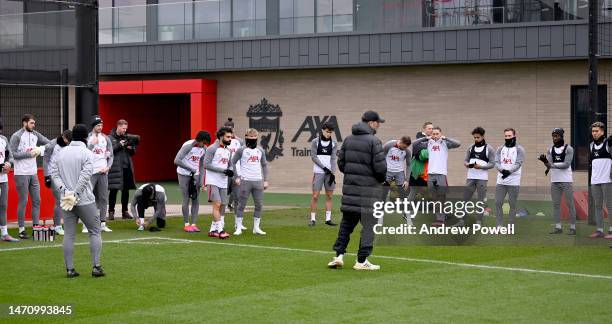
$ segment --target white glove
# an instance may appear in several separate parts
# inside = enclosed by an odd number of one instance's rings
[[[77,199],[73,192],[66,192],[62,198],[61,199],[60,205],[63,210],[70,211],[73,209],[77,202]]]
[[[39,154],[40,156],[44,156],[45,148],[45,146],[39,146],[38,148],[40,152]]]
[[[41,153],[41,149],[39,147],[35,147],[30,151],[31,153],[31,155],[32,153],[34,157],[38,157]]]

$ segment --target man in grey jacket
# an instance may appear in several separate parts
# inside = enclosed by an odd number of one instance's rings
[[[40,206],[40,187],[37,175],[37,166],[36,159],[39,155],[44,154],[44,146],[37,146],[46,144],[50,142],[46,137],[34,130],[36,123],[34,116],[30,114],[25,114],[22,119],[22,128],[12,135],[10,141],[10,149],[14,159],[14,176],[18,197],[18,207],[17,212],[19,227],[19,237],[23,239],[30,238],[25,230],[25,217],[26,207],[28,200],[28,192],[32,200],[32,220],[33,226],[37,226],[39,222]]]
[[[337,224],[333,223],[331,219],[333,197],[333,193],[335,188],[335,176],[337,156],[337,142],[332,137],[334,126],[330,123],[325,122],[321,127],[321,132],[320,136],[312,140],[311,145],[311,158],[313,162],[312,196],[311,203],[311,212],[309,226],[314,226],[316,223],[316,214],[318,202],[321,190],[325,187],[326,202],[325,200],[326,218],[325,224],[331,226],[336,226]]]
[[[495,166],[498,171],[495,200],[497,226],[503,226],[503,211],[502,209],[506,194],[509,196],[509,207],[510,205],[509,216],[510,222],[514,223],[515,218],[522,171],[522,167],[525,157],[525,151],[523,147],[517,144],[516,137],[516,131],[512,128],[508,128],[504,130],[505,145],[499,147],[496,152]]]
[[[62,216],[62,210],[60,205],[61,201],[60,193],[57,187],[53,185],[53,182],[49,173],[49,166],[57,157],[60,151],[70,143],[72,136],[72,130],[65,130],[62,134],[55,139],[51,140],[45,147],[45,153],[43,159],[43,170],[46,187],[52,190],[55,202],[53,219],[54,225],[54,231],[59,235],[64,235],[64,231],[61,224]]]
[[[552,132],[553,145],[547,150],[546,155],[540,155],[539,160],[543,162],[546,167],[546,174],[550,173],[551,187],[551,193],[553,208],[553,219],[555,222],[555,227],[549,234],[559,234],[563,233],[561,221],[561,199],[564,194],[569,213],[570,228],[567,235],[576,235],[576,212],[574,203],[573,188],[573,174],[571,166],[573,160],[574,152],[572,146],[564,143],[564,130],[561,128],[555,128]]]
[[[166,207],[167,197],[164,188],[160,185],[153,183],[146,183],[138,188],[134,194],[130,207],[132,213],[137,219],[138,231],[144,231],[145,226],[149,226],[149,231],[154,232],[160,231],[166,224]],[[153,207],[154,211],[153,217],[149,221],[145,221],[145,210],[149,207]],[[155,221],[156,226],[152,224]]]
[[[198,132],[195,138],[184,143],[174,159],[174,163],[177,167],[178,182],[182,197],[182,213],[184,221],[184,232],[201,232],[197,225],[197,218],[199,211],[199,191],[202,185],[205,174],[204,163],[204,157],[207,145],[211,143],[211,137],[209,133],[203,130]],[[191,222],[189,218],[190,212],[189,204],[191,200]]]
[[[409,183],[411,155],[409,148],[411,144],[411,140],[410,136],[402,136],[399,140],[389,140],[383,147],[387,169],[386,178],[383,184],[383,193],[382,200],[387,201],[390,188],[390,183],[394,181],[399,192],[399,199],[403,199],[407,198],[409,189]],[[405,221],[408,225],[412,225],[412,218],[407,214],[403,215]],[[378,222],[382,224],[383,218],[382,216]]]
[[[427,173],[428,175],[428,188],[433,200],[441,202],[444,206],[448,189],[447,172],[449,150],[460,147],[460,142],[454,139],[445,137],[440,127],[437,126],[433,128],[431,136],[419,138],[413,142],[413,146],[423,143],[427,143],[428,161]],[[446,216],[442,209],[436,212],[436,221],[432,223],[432,226],[443,226]]]
[[[477,193],[477,200],[484,203],[486,200],[488,181],[488,170],[494,168],[495,164],[495,151],[492,146],[487,144],[485,140],[485,130],[481,127],[477,127],[471,132],[474,139],[474,144],[470,146],[466,152],[464,161],[464,165],[467,169],[466,187],[464,191],[463,201],[467,201],[471,200],[475,192]],[[485,213],[478,213],[476,223],[481,224]],[[458,222],[453,226],[465,226],[465,218],[460,218]]]
[[[91,124],[92,130],[88,137],[88,149],[92,151],[94,158],[93,163],[94,173],[91,178],[94,195],[96,199],[96,204],[99,211],[101,224],[101,230],[105,232],[113,232],[106,224],[106,219],[108,207],[108,198],[109,194],[108,185],[108,174],[113,164],[114,159],[112,143],[109,137],[102,132],[103,126],[103,121],[100,116],[93,116]],[[83,232],[86,232],[86,228],[84,225]]]
[[[73,250],[77,224],[79,219],[86,225],[89,231],[90,248],[92,256],[92,277],[100,277],[105,275],[100,263],[100,257],[102,245],[100,233],[100,223],[99,216],[96,211],[95,198],[92,191],[91,177],[93,173],[93,153],[86,147],[88,132],[87,126],[78,124],[73,127],[71,144],[61,151],[54,162],[50,164],[50,173],[55,185],[62,193],[61,205],[65,212],[64,220],[65,230],[65,236],[63,242],[64,257],[68,278],[73,278],[80,275],[75,271],[73,261]]]

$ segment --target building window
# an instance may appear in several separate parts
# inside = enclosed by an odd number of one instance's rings
[[[574,85],[571,89],[571,143],[575,151],[573,163],[573,169],[585,171],[589,170],[589,145],[591,138],[590,120],[603,122],[607,125],[607,85],[599,85],[598,90],[598,96],[599,106],[597,111],[589,114],[589,94],[587,85]]]
[[[317,33],[340,32],[353,31],[353,0],[316,0]]]
[[[261,36],[266,35],[266,0],[233,0],[233,4],[232,8],[233,12],[233,36],[238,37]]]
[[[157,32],[159,41],[184,40],[193,38],[193,2],[177,2],[177,0],[158,0],[157,12],[158,20]]]
[[[0,13],[3,13],[0,17],[0,49],[22,48],[24,44],[23,40],[24,38],[23,6],[23,2],[17,1],[0,0]]]
[[[215,0],[211,1],[201,1],[195,2],[195,39],[214,39],[231,37],[231,0]]]
[[[146,22],[147,24],[146,13],[147,9],[146,0],[115,0],[114,3],[113,18],[113,26],[114,30],[113,37],[113,43],[123,43],[142,42],[146,41]]]
[[[307,34],[315,32],[314,28],[315,6],[314,0],[280,0],[280,20],[279,22],[280,34]]]

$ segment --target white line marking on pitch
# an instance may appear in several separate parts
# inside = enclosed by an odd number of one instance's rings
[[[488,265],[463,263],[437,260],[387,256],[376,255],[375,258],[403,261],[446,265],[470,268],[507,271],[529,273],[533,273],[557,275],[588,278],[612,280],[612,276],[558,271],[530,269],[526,268],[518,268]],[[135,238],[103,241],[103,243],[121,243],[137,241],[152,240],[162,240],[174,242],[196,243],[242,247],[297,252],[302,252],[322,254],[332,254],[332,252],[328,251],[271,246],[248,244],[239,243],[219,242],[161,237],[145,237],[141,238]],[[0,252],[60,247],[63,245],[55,244],[53,245],[46,245],[0,249]],[[74,245],[85,245],[90,244],[87,242],[79,242]],[[352,253],[347,253],[347,255],[356,255]]]
[[[558,271],[532,269],[526,268],[520,268],[464,263],[428,259],[426,259],[374,255],[375,258],[413,262],[427,263],[432,264],[438,264],[471,268],[493,270],[497,270],[517,272],[546,274],[567,276],[602,279],[612,280],[612,276]],[[243,247],[298,252],[304,252],[322,254],[332,254],[332,252],[328,251],[304,249],[248,244],[221,242],[217,242],[194,240],[170,238],[156,237],[156,239],[172,241],[180,241],[193,243],[197,243]],[[347,255],[356,255],[351,253],[347,253]]]
[[[62,247],[62,244],[56,244],[48,245],[44,243],[41,243],[42,245],[22,247],[6,248],[0,249],[0,252],[11,251],[27,250],[36,249],[41,249],[58,247]],[[114,240],[103,241],[103,244],[108,243],[121,243],[135,241],[150,240],[153,238],[147,237],[141,238],[134,238]],[[74,244],[75,246],[84,245],[88,245],[90,242],[79,242]],[[6,243],[9,244],[16,244],[14,243]]]

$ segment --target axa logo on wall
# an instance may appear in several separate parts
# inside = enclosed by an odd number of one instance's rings
[[[260,134],[260,144],[266,153],[266,157],[269,162],[283,156],[284,133],[280,126],[280,118],[283,114],[279,105],[270,104],[267,99],[263,98],[260,103],[254,105],[250,105],[246,115],[249,119],[249,128],[257,129]],[[337,142],[342,142],[342,136],[339,127],[337,116],[320,116],[306,115],[291,140],[291,143],[297,143],[290,148],[293,157],[311,157],[310,142],[319,135],[321,125],[326,122],[333,124],[335,127],[335,134]],[[300,140],[305,140],[303,147],[298,147],[297,141]]]

